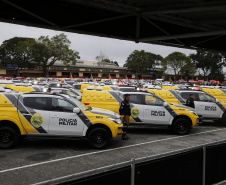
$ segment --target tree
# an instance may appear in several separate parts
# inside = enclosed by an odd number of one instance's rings
[[[194,76],[196,72],[196,70],[195,66],[192,62],[191,59],[188,61],[187,62],[181,69],[181,75],[183,75],[189,77],[190,76]]]
[[[163,63],[161,62],[163,58],[161,55],[157,55],[152,53],[147,52],[149,53],[147,53],[148,57],[148,66],[146,66],[150,69],[148,70],[155,70],[157,66],[159,66]]]
[[[196,67],[196,68],[201,69],[201,70],[203,74],[205,79],[207,76],[208,74],[209,76],[210,71],[210,67],[211,69],[210,65],[207,64],[210,62],[209,57],[210,57],[208,53],[205,51],[201,50],[197,50],[197,53],[195,54],[190,54],[190,58],[191,58]]]
[[[98,62],[98,64],[100,68],[104,68],[105,65],[109,63],[111,63],[111,62],[107,56],[101,51],[100,50],[100,54],[96,57],[96,59]],[[103,73],[103,70],[102,71]]]
[[[189,66],[187,65],[191,62],[189,57],[187,57],[184,53],[178,52],[174,52],[170,54],[166,57],[164,59],[165,64],[173,69],[175,75],[179,75],[181,74],[181,70],[182,70],[184,66]]]
[[[114,65],[119,67],[119,65],[117,61],[112,62],[114,63]]]
[[[125,64],[124,63],[124,68],[125,66],[132,70],[136,73],[136,79],[140,74],[145,73],[151,70],[155,70],[158,65],[160,65],[162,58],[160,55],[156,55],[152,53],[146,52],[143,50],[140,51],[136,50],[134,52],[129,55]]]
[[[102,63],[111,63],[111,61],[107,58],[105,59],[104,60],[103,58]]]
[[[29,68],[34,67],[33,60],[31,54],[31,49],[35,43],[35,39],[31,38],[15,37],[8,40],[5,40],[1,46],[0,47],[0,51],[1,65],[2,67],[6,67],[7,64],[17,65],[20,68]]]
[[[101,51],[100,52],[100,53],[97,57],[96,55],[96,60],[100,63],[107,59],[109,60],[110,63],[110,61],[106,55]]]
[[[64,34],[60,34],[50,38],[47,36],[42,36],[38,39],[36,44],[33,46],[32,51],[32,56],[35,62],[42,66],[43,70],[45,76],[48,76],[48,71],[49,67],[53,65],[56,61],[62,61],[64,65],[76,64],[77,59],[79,59],[79,53],[73,50],[69,49],[71,42],[66,38],[68,37]]]
[[[212,79],[219,80],[223,80],[223,66],[225,66],[225,54],[223,53],[211,51],[207,51],[202,49],[198,49],[196,54],[191,54],[190,57],[197,68],[201,69],[202,75],[203,73],[204,78],[208,77]]]

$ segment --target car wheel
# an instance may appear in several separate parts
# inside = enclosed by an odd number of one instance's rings
[[[224,113],[221,120],[221,124],[226,126],[226,113]]]
[[[191,128],[191,126],[188,120],[184,118],[180,118],[176,120],[175,120],[173,124],[173,130],[176,134],[181,135],[185,135],[189,133]]]
[[[91,147],[97,149],[101,149],[105,147],[108,143],[110,139],[110,136],[108,132],[105,128],[95,128],[91,130],[88,135],[88,141]]]
[[[7,149],[15,147],[18,143],[20,138],[18,132],[14,129],[10,127],[0,127],[0,148]]]

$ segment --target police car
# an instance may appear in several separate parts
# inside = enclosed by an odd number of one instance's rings
[[[26,93],[22,94],[16,93],[2,93],[0,96],[0,104],[1,108],[0,115],[0,148],[12,148],[18,143],[21,135],[25,136],[28,138],[51,138],[87,139],[89,144],[94,148],[98,149],[106,147],[110,139],[122,135],[123,126],[119,115],[111,111],[100,109],[88,109],[82,104],[74,98],[67,95],[52,95],[40,93]]]
[[[81,102],[88,106],[102,108],[110,110],[119,113],[119,108],[121,103],[124,98],[125,94],[130,94],[130,104],[131,110],[130,125],[154,125],[167,126],[173,129],[174,132],[180,135],[187,134],[189,133],[191,127],[197,125],[199,121],[199,118],[196,113],[194,109],[187,107],[178,107],[175,105],[171,105],[169,104],[161,98],[155,95],[150,93],[140,92],[132,92],[110,91],[102,91],[88,90],[84,90]]]
[[[217,99],[209,94],[206,93],[201,91],[183,90],[177,90],[185,101],[189,98],[190,94],[194,94],[195,96],[194,105],[195,103],[195,110],[197,113],[197,114],[202,116],[204,120],[205,119],[214,120],[220,120],[222,123],[226,124],[226,109],[224,105]]]

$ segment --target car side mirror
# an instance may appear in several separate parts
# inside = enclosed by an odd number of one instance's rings
[[[80,113],[81,109],[80,111],[80,108],[76,107],[73,109],[73,113],[77,113],[76,114]]]
[[[77,96],[77,98],[79,101],[83,98],[81,96]]]
[[[166,103],[165,101],[163,104],[164,107],[167,107],[168,105],[167,101]]]

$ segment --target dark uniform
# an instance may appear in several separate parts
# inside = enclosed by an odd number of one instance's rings
[[[188,100],[187,98],[186,105],[187,106],[194,108],[195,108],[194,102],[194,98],[190,97],[189,98]]]
[[[125,126],[127,127],[123,129],[123,133],[124,132],[126,133],[121,137],[125,139],[126,138],[128,138],[126,132],[127,134],[127,130],[129,125],[129,118],[131,114],[131,110],[129,101],[126,100],[126,97],[125,100],[121,102],[121,104],[119,110],[120,115],[123,115],[124,117],[124,123],[123,121],[124,126]]]
[[[125,115],[123,116],[128,115],[130,116],[131,115],[131,111],[130,104],[127,100],[125,100],[121,102],[121,105],[119,111],[120,115]]]

